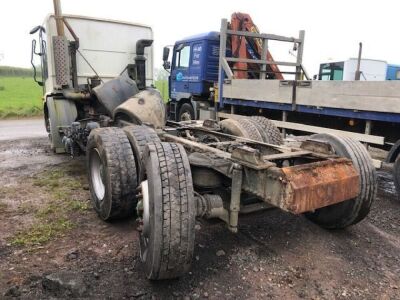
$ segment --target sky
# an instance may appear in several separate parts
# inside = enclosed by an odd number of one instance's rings
[[[250,14],[261,32],[289,36],[298,36],[299,30],[306,30],[303,64],[310,75],[317,74],[320,62],[344,60],[358,55],[358,43],[363,41],[363,57],[400,64],[399,14],[400,0],[362,1],[347,0],[323,1],[305,0],[301,1],[283,0],[278,1],[254,0],[216,0],[186,1],[172,0],[164,1],[147,0],[143,1],[129,0],[61,0],[63,13],[92,16],[147,24],[153,27],[155,41],[154,46],[155,61],[154,66],[160,68],[163,46],[172,44],[176,41],[188,36],[200,33],[219,30],[222,18],[230,19],[232,12],[244,12]],[[31,38],[29,34],[30,29],[42,23],[46,15],[53,12],[53,0],[0,0],[0,65],[30,67]],[[293,59],[289,52],[293,45],[280,45],[270,44],[270,50],[277,61]]]

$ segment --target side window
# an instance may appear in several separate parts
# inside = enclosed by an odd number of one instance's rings
[[[179,45],[176,51],[176,54],[175,67],[180,68],[187,68],[189,67],[190,51],[190,45],[186,45],[186,46],[181,45],[180,47]]]
[[[335,69],[334,72],[333,76],[333,80],[343,80],[343,70],[339,69]]]

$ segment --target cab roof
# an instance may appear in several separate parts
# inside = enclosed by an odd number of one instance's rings
[[[210,31],[212,32],[203,33],[187,37],[183,39],[176,42],[176,44],[187,43],[188,43],[200,40],[204,40],[219,41],[219,32],[214,31]]]

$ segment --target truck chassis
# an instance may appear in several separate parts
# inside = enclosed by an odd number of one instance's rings
[[[146,125],[129,125],[119,128],[99,128],[92,130],[88,140],[87,158],[91,192],[95,208],[100,217],[105,220],[136,215],[140,235],[141,257],[145,267],[146,276],[150,279],[162,279],[178,277],[189,270],[194,248],[196,218],[217,218],[225,222],[231,232],[238,232],[239,213],[248,213],[275,207],[294,214],[305,214],[309,219],[325,228],[343,228],[361,221],[368,213],[376,192],[376,174],[368,153],[363,145],[348,138],[340,138],[326,134],[315,135],[303,142],[298,149],[264,142],[271,134],[256,126],[255,118],[238,121],[229,119],[219,122],[213,120],[181,122],[168,122],[164,128],[156,130]],[[256,133],[259,137],[255,139],[248,138]]]

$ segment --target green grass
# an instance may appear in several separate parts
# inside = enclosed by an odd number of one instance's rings
[[[31,77],[8,77],[0,76],[0,119],[18,117],[26,117],[42,115],[42,88],[35,83]],[[155,86],[160,92],[165,102],[168,102],[168,81],[160,80],[155,82]]]
[[[12,239],[11,244],[18,246],[31,246],[44,244],[55,237],[59,237],[63,235],[67,231],[74,227],[72,222],[64,218],[60,218],[49,222],[39,223],[35,224],[27,230],[19,233]]]
[[[163,98],[164,102],[167,102],[169,97],[168,96],[168,81],[164,80],[158,80],[160,81],[155,81],[155,85],[157,90],[159,90]]]
[[[48,170],[35,176],[32,183],[37,188],[39,192],[44,193],[49,197],[47,203],[39,209],[32,210],[32,207],[27,211],[25,206],[20,206],[21,213],[34,212],[35,222],[29,227],[18,232],[10,240],[11,244],[18,246],[25,246],[30,247],[44,244],[51,240],[62,236],[77,225],[70,219],[77,218],[91,208],[88,200],[83,200],[79,193],[83,187],[82,183],[85,179],[84,174],[72,175],[75,170],[73,165],[68,165],[58,169]]]
[[[35,83],[31,77],[0,77],[0,119],[7,118],[37,116],[42,114],[42,88]]]

